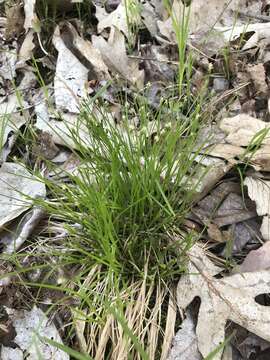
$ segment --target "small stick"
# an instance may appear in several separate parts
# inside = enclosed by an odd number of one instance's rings
[[[243,16],[256,19],[266,22],[270,22],[270,16],[262,15],[255,15],[248,12],[236,11],[236,13],[242,16]]]

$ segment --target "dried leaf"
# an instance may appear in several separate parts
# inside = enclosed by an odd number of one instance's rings
[[[239,38],[243,33],[250,32],[256,32],[248,41],[242,49],[248,49],[257,44],[258,41],[264,37],[269,39],[269,24],[247,24],[246,18],[236,17],[240,9],[245,9],[247,5],[245,0],[230,0],[226,1],[214,0],[191,0],[190,10],[184,10],[183,2],[179,0],[175,0],[171,12],[171,17],[164,21],[157,21],[158,28],[162,35],[173,43],[177,43],[172,19],[178,22],[182,19],[183,13],[188,14],[189,20],[189,29],[191,42],[195,43],[196,47],[201,49],[210,55],[215,53],[230,41]],[[259,2],[255,1],[252,11],[253,15],[261,15],[261,8]]]
[[[262,95],[268,95],[268,87],[266,81],[266,75],[264,66],[261,62],[260,64],[257,64],[249,66],[247,68],[248,73],[249,73],[254,85],[257,94]]]
[[[17,54],[16,50],[12,49],[10,49],[7,47],[1,47],[0,58],[0,62],[1,66],[0,67],[0,76],[4,79],[9,80],[13,80],[16,74],[16,68]]]
[[[35,11],[35,6],[36,0],[24,0],[24,6],[25,18],[24,27],[26,31],[29,29],[34,27],[34,24],[37,19],[37,17]]]
[[[202,247],[198,245],[194,245],[189,253],[189,261],[187,275],[182,276],[178,284],[178,291],[177,295],[178,305],[181,309],[185,309],[192,301],[196,296],[200,296],[201,302],[196,330],[199,350],[204,358],[212,351],[216,349],[224,340],[226,323],[229,319],[266,340],[270,341],[269,325],[270,327],[270,311],[267,307],[259,305],[255,300],[255,296],[269,292],[270,275],[269,271],[265,271],[236,274],[225,278],[219,279],[213,277],[221,271],[207,257]],[[221,359],[222,353],[216,355],[215,360]]]
[[[87,94],[86,88],[88,77],[88,70],[67,47],[61,36],[59,26],[57,26],[54,32],[53,39],[53,43],[58,52],[55,77],[54,80],[54,93],[56,108],[60,110],[67,110],[73,113],[79,113],[80,99],[85,98]]]
[[[226,142],[233,145],[238,146],[248,146],[251,142],[256,134],[260,131],[270,129],[270,124],[263,121],[250,116],[246,114],[239,114],[234,117],[228,118],[224,118],[220,123],[220,127],[224,132],[228,134],[226,138]],[[270,145],[270,134],[267,134],[262,140],[262,144]]]
[[[84,123],[80,117],[75,114],[69,113],[63,113],[60,120],[50,117],[46,101],[40,101],[40,103],[35,106],[35,111],[37,118],[36,125],[35,123],[36,128],[42,131],[47,133],[51,135],[50,141],[52,141],[56,144],[66,146],[72,148],[76,148],[78,145],[75,140],[75,138],[80,138],[80,142],[83,142],[89,146],[90,146],[91,142],[89,135],[89,131]]]
[[[34,360],[41,358],[48,360],[69,360],[69,355],[63,351],[49,344],[44,340],[41,341],[38,336],[46,337],[59,343],[63,344],[59,334],[54,324],[50,322],[42,310],[34,306],[31,311],[22,310],[21,312],[13,309],[5,308],[14,327],[16,332],[16,336],[13,340],[20,350],[28,353],[27,359]],[[2,348],[1,353],[2,356],[8,359],[7,350],[10,355],[10,349]]]
[[[259,249],[250,251],[246,257],[244,261],[238,268],[238,272],[251,272],[263,270],[269,270],[270,268],[270,241],[266,241]]]
[[[179,329],[173,340],[172,348],[168,357],[167,360],[201,360],[202,357],[198,350],[198,344],[197,337],[195,331],[195,325],[193,320],[189,312],[186,313],[186,319],[182,322],[180,331]]]
[[[67,25],[72,35],[72,45],[79,51],[81,56],[85,57],[90,63],[89,67],[94,69],[88,69],[95,73],[90,75],[92,75],[92,79],[97,80],[109,80],[110,76],[107,67],[103,61],[100,51],[93,46],[90,41],[85,40],[81,37],[79,35],[73,26],[69,22]]]
[[[4,360],[22,360],[24,359],[24,355],[22,350],[18,349],[19,348],[14,349],[3,346],[1,348],[1,359]]]
[[[134,59],[129,59],[126,53],[125,44],[125,39],[121,32],[115,28],[112,28],[110,34],[108,41],[106,41],[100,36],[92,36],[92,42],[94,47],[99,50],[102,55],[104,61],[108,68],[117,72],[122,76],[133,84],[140,88],[143,87],[144,77],[144,71],[139,69],[138,60]]]
[[[130,32],[127,22],[126,9],[125,4],[121,2],[114,11],[109,14],[108,15],[104,9],[104,8],[97,6],[96,9],[96,16],[99,22],[98,25],[97,30],[98,28],[98,33],[100,33],[106,28],[110,28],[113,26],[125,34],[125,35],[128,39]]]
[[[23,111],[25,109],[29,107],[28,103],[22,99],[21,100],[19,103],[18,98],[16,94],[12,94],[9,96],[5,97],[1,99],[0,106],[0,116],[3,115],[5,116],[9,114],[19,113]],[[2,116],[2,122],[4,118]],[[1,129],[2,127],[3,123],[2,125],[1,123]]]
[[[244,181],[244,185],[246,185],[248,189],[248,194],[251,199],[256,202],[256,210],[258,215],[261,216],[270,215],[270,181],[266,181],[258,178],[246,177]]]
[[[17,37],[23,32],[24,28],[24,18],[21,3],[18,2],[18,3],[12,6],[7,5],[6,8],[6,12],[7,22],[5,28],[5,35],[7,40],[11,40],[15,37]]]
[[[5,150],[9,149],[10,151],[12,147],[14,142],[14,136],[11,142],[9,142],[10,138],[10,136],[14,133],[16,134],[22,125],[24,125],[26,122],[27,117],[18,113],[12,113],[14,114],[0,115],[0,152],[1,156],[0,157],[0,161],[5,161],[5,155],[2,153],[1,155],[1,150],[7,146]],[[0,107],[1,109],[1,104]]]
[[[22,44],[20,49],[18,58],[20,66],[21,65],[23,65],[27,60],[31,59],[33,55],[33,51],[35,47],[34,41],[34,31],[33,29],[29,29]],[[18,67],[18,62],[17,64],[17,69]]]
[[[0,169],[0,228],[10,221],[14,219],[27,210],[32,206],[31,198],[45,197],[46,193],[45,185],[36,179],[21,165],[13,163],[4,163]]]
[[[237,39],[243,34],[249,33],[252,34],[251,36],[241,49],[244,50],[248,50],[255,47],[259,45],[260,41],[264,41],[264,46],[269,45],[270,26],[270,22],[266,23],[260,23],[248,24],[246,23],[242,25],[237,25],[227,27],[221,26],[216,29],[221,31],[226,41],[232,41]]]
[[[261,228],[261,234],[265,240],[270,240],[270,181],[266,181],[258,178],[246,177],[244,183],[248,189],[248,194],[250,198],[256,203],[256,211],[259,216],[263,216],[263,220]]]
[[[27,213],[20,219],[19,223],[15,223],[10,227],[0,234],[0,243],[4,244],[4,248],[3,253],[11,254],[12,253],[19,249],[31,234],[36,226],[44,215],[44,210],[37,208],[33,208],[33,210]]]

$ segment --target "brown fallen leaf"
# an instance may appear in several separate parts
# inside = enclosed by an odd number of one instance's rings
[[[192,211],[202,222],[204,224],[208,226],[211,223],[220,227],[232,224],[256,217],[256,211],[252,205],[251,201],[244,203],[241,196],[236,192],[240,190],[236,183],[229,182],[224,182],[219,185],[208,195],[201,200],[197,205],[198,206],[193,207]]]
[[[24,40],[19,51],[18,59],[20,63],[19,62],[20,65],[24,65],[27,60],[31,59],[33,55],[33,51],[35,47],[34,40],[34,30],[30,28],[26,35]],[[18,62],[17,64],[17,68],[18,68]]]
[[[12,38],[17,37],[23,32],[24,26],[24,20],[22,4],[19,1],[18,3],[12,6],[8,5],[6,7],[6,13],[7,21],[5,29],[5,35],[7,40],[14,39]]]
[[[264,66],[262,63],[259,64],[247,66],[247,71],[249,74],[252,80],[256,91],[258,95],[268,95],[269,92],[267,83],[266,82],[266,74]]]
[[[257,133],[263,130],[269,131],[270,127],[270,124],[263,121],[250,116],[246,114],[240,114],[230,118],[225,118],[221,121],[219,125],[222,130],[227,134],[226,142],[232,145],[239,146],[248,146],[251,142]],[[265,144],[270,145],[270,134],[266,132],[266,135],[262,139],[261,144]]]
[[[99,50],[94,47],[91,42],[82,38],[78,33],[74,27],[71,23],[66,23],[66,28],[70,33],[71,36],[69,49],[72,51],[75,51],[75,54],[81,62],[84,58],[89,62],[85,64],[89,71],[88,80],[90,75],[92,80],[109,80],[110,76],[107,67],[103,61],[102,56]],[[65,33],[65,37],[69,36]],[[68,44],[65,42],[66,46]]]
[[[108,41],[105,41],[103,37],[99,36],[92,36],[92,43],[95,48],[99,50],[102,55],[103,59],[105,63],[111,71],[115,71],[123,77],[139,88],[142,88],[144,83],[144,71],[139,69],[139,63],[137,59],[129,59],[126,53],[125,42],[124,35],[116,28],[112,27],[110,33]]]
[[[201,300],[196,329],[199,350],[203,357],[208,356],[210,352],[215,350],[224,340],[226,323],[229,319],[266,340],[270,341],[270,335],[269,331],[270,323],[270,308],[258,304],[255,300],[255,296],[269,292],[270,276],[270,271],[261,271],[238,274],[219,279],[213,278],[216,274],[220,273],[221,269],[217,267],[209,260],[201,246],[197,244],[192,247],[188,254],[189,260],[187,275],[183,275],[178,283],[177,294],[177,301],[180,309],[185,309],[197,295]],[[221,360],[222,353],[215,354],[215,360]]]

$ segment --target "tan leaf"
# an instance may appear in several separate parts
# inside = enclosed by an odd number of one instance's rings
[[[225,141],[233,145],[240,146],[248,146],[254,138],[257,133],[265,129],[267,130],[270,129],[270,124],[263,121],[250,116],[246,114],[240,114],[230,118],[224,118],[220,123],[220,127],[224,132],[228,134]],[[266,134],[266,136],[262,138],[261,144],[270,144],[270,134]]]
[[[187,275],[182,276],[178,284],[178,290],[177,297],[178,305],[181,309],[185,309],[192,301],[196,296],[200,297],[201,302],[196,330],[199,350],[204,358],[212,351],[216,349],[224,340],[226,321],[230,320],[243,327],[266,340],[270,341],[270,335],[269,331],[270,321],[270,309],[255,302],[255,296],[269,292],[270,275],[269,271],[265,271],[237,274],[219,279],[213,277],[221,271],[207,257],[202,247],[198,245],[194,245],[189,252],[189,263],[187,271]],[[218,353],[215,357],[215,360],[221,359],[222,354]]]
[[[255,88],[258,93],[263,95],[267,95],[268,93],[268,87],[266,81],[266,75],[264,66],[261,62],[260,64],[250,65],[252,66],[247,66],[247,70],[253,82]]]
[[[72,34],[72,38],[73,42],[72,44],[80,53],[80,54],[88,60],[93,68],[94,73],[96,74],[97,78],[94,78],[94,80],[101,80],[110,79],[110,76],[108,72],[108,69],[103,60],[100,51],[93,46],[90,41],[85,40],[81,37],[80,37],[78,33],[73,26],[69,23],[67,24],[68,28]]]
[[[123,77],[141,89],[143,87],[144,77],[144,70],[139,70],[139,66],[138,60],[134,59],[129,59],[126,53],[125,44],[125,39],[121,32],[112,26],[108,41],[106,41],[100,36],[92,36],[92,42],[94,47],[99,50],[102,55],[103,59],[105,63],[109,69],[117,72]]]
[[[209,151],[207,151],[207,154],[215,157],[219,157],[225,159],[231,163],[237,163],[236,157],[238,157],[243,154],[245,150],[242,148],[238,146],[229,144],[217,144],[210,147]]]
[[[24,40],[19,51],[19,55],[18,57],[19,61],[23,64],[28,60],[32,58],[33,54],[33,51],[35,47],[34,40],[34,30],[30,28],[26,35]]]

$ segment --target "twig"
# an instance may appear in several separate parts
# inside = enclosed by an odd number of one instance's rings
[[[258,15],[253,14],[248,12],[236,11],[236,13],[242,16],[251,18],[259,20],[266,22],[270,22],[270,16],[262,15],[258,14]]]
[[[176,65],[178,65],[178,62],[176,61],[164,60],[160,60],[152,58],[143,57],[131,55],[127,56],[130,58],[141,60],[150,61],[156,62],[165,63]]]

